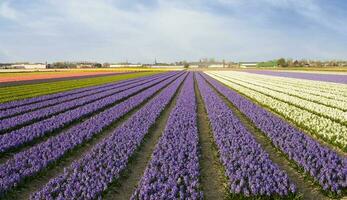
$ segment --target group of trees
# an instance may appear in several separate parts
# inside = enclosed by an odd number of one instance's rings
[[[56,63],[49,64],[48,63],[47,68],[61,68],[59,69],[66,68],[99,68],[103,67],[103,65],[99,63],[95,63],[81,62],[54,62]]]
[[[305,60],[299,60],[301,61],[296,60],[294,61],[291,59],[280,58],[280,59],[264,62],[259,63],[258,66],[259,67],[302,67],[308,65],[308,62]]]
[[[287,59],[281,58],[277,60],[277,65],[280,67],[301,67],[313,65],[313,61],[303,60],[299,60]]]
[[[302,67],[311,67],[335,66],[347,66],[347,61],[326,61],[308,60],[304,59],[300,60],[296,60],[290,59],[281,58],[276,60],[258,63],[258,67]]]

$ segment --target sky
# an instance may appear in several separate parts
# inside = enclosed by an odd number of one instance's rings
[[[0,62],[28,61],[33,62],[77,61],[118,62],[137,62],[152,63],[155,59],[160,62],[172,62],[182,60],[198,60],[205,57],[233,61],[262,61],[280,58],[328,60],[330,59],[347,60],[347,1],[343,0],[130,0],[0,0]]]

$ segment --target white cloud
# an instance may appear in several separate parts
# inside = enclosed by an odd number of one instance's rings
[[[12,9],[10,5],[10,1],[3,1],[0,5],[0,17],[2,17],[12,20],[16,20],[19,14],[18,13],[15,9]]]
[[[288,29],[279,28],[274,24],[274,28],[264,27],[261,23],[272,18],[267,12],[253,12],[243,1],[237,0],[228,1],[224,0],[219,0],[219,6],[232,7],[240,10],[235,14],[225,15],[203,9],[204,5],[195,0],[187,2],[181,0],[175,1],[158,0],[154,6],[148,6],[141,4],[132,5],[131,9],[118,6],[119,1],[105,0],[63,0],[59,1],[48,0],[36,5],[34,9],[21,10],[21,17],[17,16],[19,12],[12,4],[1,4],[0,8],[5,7],[6,12],[0,11],[2,17],[6,13],[14,13],[7,19],[15,19],[16,31],[0,32],[0,50],[4,49],[15,54],[12,58],[32,61],[77,60],[122,61],[126,59],[133,61],[152,62],[156,57],[159,61],[196,60],[202,57],[212,57],[239,60],[258,60],[271,59],[283,56],[297,58],[305,57],[324,58],[331,58],[335,56],[346,57],[347,50],[345,46],[334,46],[335,44],[342,45],[332,38],[323,40],[320,34],[314,37],[310,34],[310,30],[293,30],[297,32],[288,32]],[[285,9],[291,9],[305,17],[319,22],[321,17],[322,9],[315,1],[305,0],[263,0],[256,5],[261,4],[261,8],[270,6]],[[329,17],[335,21],[339,18]],[[336,27],[337,22],[331,26]],[[5,59],[0,57],[0,61]]]

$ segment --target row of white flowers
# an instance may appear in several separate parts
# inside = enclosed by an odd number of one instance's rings
[[[254,100],[260,104],[264,106],[269,108],[282,116],[288,120],[293,122],[303,129],[309,133],[314,134],[319,137],[328,142],[333,144],[342,149],[346,150],[347,146],[347,127],[339,123],[333,121],[329,119],[293,105],[264,94],[258,91],[258,89],[251,89],[247,87],[237,84],[225,79],[215,75],[210,72],[206,72],[207,74],[225,84],[233,89]],[[224,74],[225,72],[219,74]]]
[[[270,89],[265,85],[258,86],[252,83],[248,83],[252,81],[250,78],[247,82],[247,78],[241,76],[229,74],[224,72],[223,73],[219,72],[215,72],[214,75],[222,76],[227,79],[235,83],[248,88],[252,89],[276,99],[294,105],[298,107],[314,113],[318,115],[322,116],[343,124],[347,124],[347,113],[339,109],[334,108],[330,107],[317,103],[307,100],[294,96],[292,96],[286,93],[276,91],[271,88]]]
[[[328,93],[334,94],[342,96],[347,97],[347,86],[344,84],[327,82],[310,80],[300,79],[294,78],[282,77],[266,75],[254,74],[255,73],[239,72],[233,71],[232,73],[242,74],[247,75],[252,75],[252,77],[262,78],[262,79],[281,82],[281,83],[290,84],[297,87],[303,87],[305,88],[323,92]]]
[[[294,86],[274,82],[271,80],[264,80],[252,77],[234,74],[231,75],[231,77],[228,73],[226,76],[235,78],[235,79],[254,84],[255,85],[267,88],[275,91],[284,93],[298,97],[304,99],[327,106],[339,109],[342,111],[347,111],[347,97],[343,98],[343,97],[340,98],[344,100],[338,100],[325,97],[322,95],[318,95],[323,93],[321,92],[317,92],[311,93],[311,90],[307,89],[298,88]]]
[[[237,74],[239,76],[250,78],[255,81],[264,83],[264,82],[270,85],[272,85],[286,88],[294,90],[303,93],[315,96],[318,98],[326,99],[327,104],[325,105],[329,105],[334,107],[337,106],[340,108],[346,109],[347,111],[347,92],[338,92],[341,94],[335,94],[331,93],[330,94],[331,90],[315,88],[313,87],[318,84],[320,83],[314,82],[311,83],[311,87],[308,85],[300,85],[300,80],[296,81],[296,83],[292,83],[287,81],[286,78],[276,78],[278,77],[273,78],[272,76],[267,76],[265,77],[256,75],[249,73],[245,73],[233,72],[233,74]],[[345,104],[341,106],[341,102]]]

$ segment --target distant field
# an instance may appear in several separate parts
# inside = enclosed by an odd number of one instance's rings
[[[29,72],[31,73],[26,72],[22,72],[18,73],[19,72],[11,73],[0,73],[0,83],[10,82],[25,81],[36,80],[49,79],[70,78],[79,77],[83,77],[97,75],[106,75],[120,73],[122,72],[73,72],[69,72],[65,71],[63,72]]]
[[[111,82],[119,81],[132,78],[136,78],[144,76],[153,75],[159,72],[138,72],[140,73],[123,74],[125,75],[119,74],[119,75],[90,78],[75,80],[60,81],[54,82],[34,84],[28,84],[15,86],[5,87],[0,87],[0,103],[21,99],[28,98],[32,97],[60,92],[79,88],[91,86],[99,85]]]
[[[178,71],[183,69],[181,68],[137,68],[133,67],[135,68],[102,68],[82,69],[0,69],[0,77],[6,74],[10,74],[17,73],[20,75],[28,73],[32,74],[33,73],[37,74],[53,72],[67,72],[72,73],[81,72],[134,72],[153,71]]]

